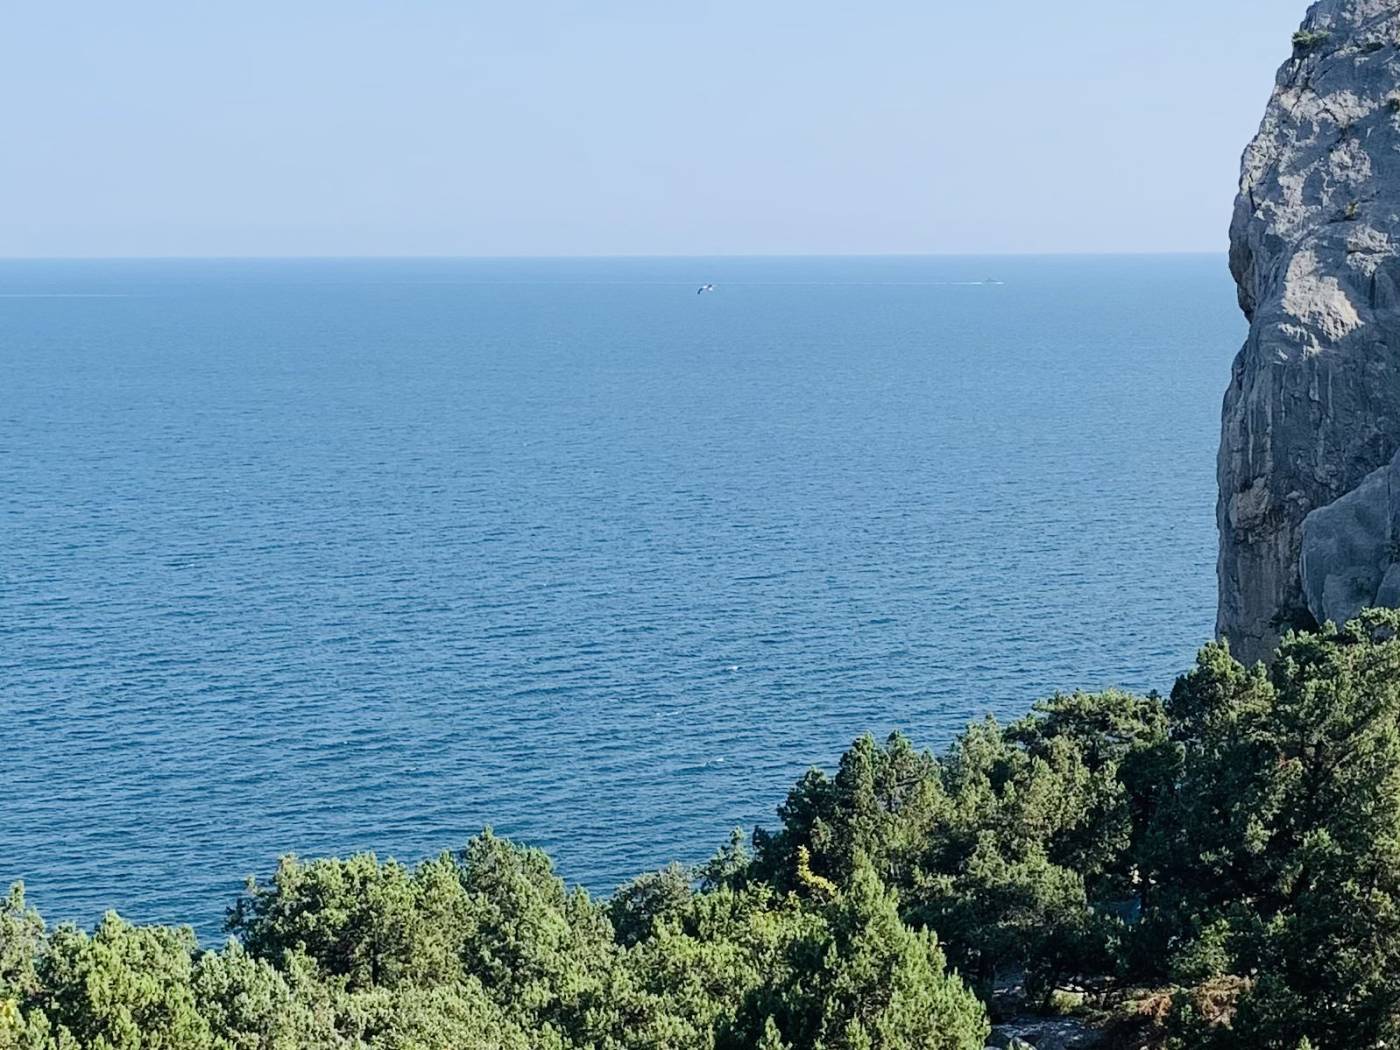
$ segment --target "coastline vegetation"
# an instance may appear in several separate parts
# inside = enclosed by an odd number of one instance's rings
[[[1182,1048],[1357,1048],[1396,1044],[1400,1020],[1400,613],[1374,611],[1347,625],[1288,635],[1269,667],[1246,668],[1211,643],[1166,697],[1110,692],[1053,696],[1014,724],[975,723],[937,756],[900,737],[856,740],[833,774],[812,770],[790,790],[773,829],[735,836],[704,865],[644,874],[604,901],[565,887],[545,854],[484,832],[464,848],[409,867],[364,854],[345,859],[283,859],[267,882],[252,881],[228,912],[228,944],[203,949],[189,929],[132,925],[111,913],[93,930],[45,925],[16,886],[0,907],[0,1050],[643,1050],[977,1050],[1004,1013],[1069,1011],[1097,1030],[1107,1046]]]

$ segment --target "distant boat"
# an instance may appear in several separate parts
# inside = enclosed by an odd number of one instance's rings
[[[995,278],[989,277],[980,282],[985,285],[1004,285],[1005,282]]]
[[[697,295],[715,291],[715,285],[711,283],[707,283],[697,289]]]

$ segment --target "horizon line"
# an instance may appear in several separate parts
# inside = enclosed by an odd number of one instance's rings
[[[355,254],[337,255],[315,254],[261,254],[78,255],[0,255],[0,263],[21,262],[294,261],[580,261],[694,259],[838,259],[935,258],[953,259],[986,258],[1144,257],[1228,255],[1228,246],[1214,249],[1055,250],[1051,251],[965,252],[752,252],[517,254]]]

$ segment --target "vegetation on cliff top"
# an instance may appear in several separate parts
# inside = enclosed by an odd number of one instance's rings
[[[1304,52],[1312,50],[1326,43],[1330,38],[1330,33],[1324,30],[1299,30],[1293,34],[1292,41],[1293,45],[1296,50]]]
[[[900,738],[856,741],[832,776],[813,770],[789,792],[775,829],[736,837],[698,870],[673,867],[635,880],[604,902],[567,889],[544,854],[484,833],[462,850],[410,868],[365,854],[345,860],[283,860],[267,883],[252,882],[228,913],[229,944],[203,951],[187,929],[134,926],[111,914],[93,931],[43,925],[17,887],[0,909],[0,1047],[4,1050],[263,1050],[333,1048],[530,1050],[980,1048],[1009,987],[1033,1007],[1078,1002],[1126,1045],[1239,1048],[1374,1047],[1400,1036],[1400,614],[1374,612],[1343,628],[1288,636],[1270,669],[1241,667],[1221,645],[1209,645],[1167,698],[1116,693],[1057,695],[1014,724],[976,723],[937,757]]]

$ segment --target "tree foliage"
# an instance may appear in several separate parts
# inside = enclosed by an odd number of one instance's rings
[[[364,854],[344,859],[284,859],[267,882],[251,881],[229,911],[227,945],[203,950],[188,929],[134,926],[111,914],[93,930],[45,926],[17,886],[0,905],[0,1050],[576,1050],[974,1050],[983,1046],[992,994],[1015,984],[1041,1006],[1066,986],[1097,989],[1104,1002],[1134,984],[1166,988],[1156,1039],[1177,1047],[1340,1048],[1396,1045],[1400,1033],[1400,614],[1371,612],[1349,625],[1287,636],[1270,667],[1243,668],[1222,645],[1208,645],[1166,698],[1117,692],[1057,694],[1011,725],[977,722],[936,756],[899,737],[857,739],[833,773],[808,772],[779,807],[777,827],[734,838],[707,864],[644,874],[602,902],[564,884],[546,855],[485,832],[461,850],[409,867]]]

